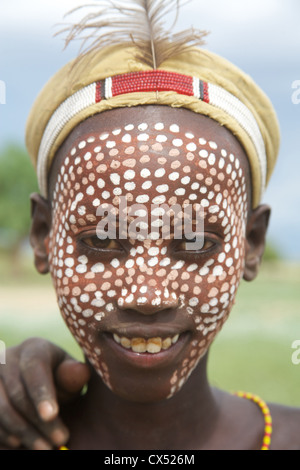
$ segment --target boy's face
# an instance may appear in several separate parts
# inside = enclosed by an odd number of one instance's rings
[[[150,106],[143,108],[119,109],[97,115],[84,122],[73,131],[57,155],[51,172],[50,189],[52,195],[52,226],[49,238],[49,264],[61,311],[66,323],[91,363],[111,390],[129,400],[143,402],[161,400],[179,391],[206,352],[230,313],[244,268],[245,240],[250,195],[248,165],[243,149],[230,132],[210,119],[187,110]],[[187,213],[187,205],[193,208],[193,222],[186,231],[204,233],[203,243],[175,237],[175,228],[183,225],[182,214]],[[162,213],[158,207],[163,204],[165,210],[176,205],[182,210],[169,228],[169,238],[163,235]],[[97,237],[104,232],[100,210],[106,202],[115,224],[110,225],[106,241]],[[196,226],[196,214],[201,204],[204,226]],[[114,225],[122,226],[122,239],[113,232]],[[125,202],[130,214],[119,213]]]

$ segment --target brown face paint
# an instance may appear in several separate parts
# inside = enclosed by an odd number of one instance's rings
[[[105,383],[115,392],[143,401],[169,397],[179,391],[208,349],[230,312],[243,271],[245,231],[248,210],[247,181],[241,158],[242,149],[230,133],[208,119],[190,112],[161,108],[157,113],[137,115],[130,110],[119,110],[118,124],[106,122],[104,114],[97,118],[102,124],[95,130],[84,132],[72,139],[72,146],[64,157],[56,177],[52,201],[53,213],[53,225],[50,244],[50,258],[51,272],[62,314],[71,332]],[[98,222],[97,210],[104,202],[115,207],[117,215],[121,197],[126,197],[127,205],[142,204],[150,215],[154,204],[178,205],[184,209],[188,205],[201,204],[204,211],[205,242],[201,250],[187,250],[185,241],[152,236],[153,227],[145,221],[150,234],[145,240],[136,238],[101,240],[95,234]],[[152,382],[159,370],[160,388]],[[199,126],[201,117],[210,125]]]

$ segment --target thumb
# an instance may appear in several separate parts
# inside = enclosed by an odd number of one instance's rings
[[[88,365],[74,360],[73,359],[69,359],[62,362],[57,368],[55,374],[55,380],[57,388],[57,394],[59,402],[64,402],[68,401],[78,395],[82,389],[88,382],[91,374]]]

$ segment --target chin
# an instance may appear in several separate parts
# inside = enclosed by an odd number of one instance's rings
[[[139,371],[138,373],[130,374],[123,371],[123,374],[118,373],[115,377],[112,373],[104,372],[101,364],[95,364],[94,362],[93,366],[96,372],[106,387],[116,396],[125,401],[140,404],[152,404],[162,402],[168,400],[178,393],[188,378],[187,377],[174,387],[172,383],[177,372],[175,372],[166,376],[168,374],[162,374],[157,371]]]
[[[137,404],[153,404],[163,402],[170,399],[172,395],[170,393],[170,387],[166,386],[165,388],[161,387],[158,388],[154,386],[150,388],[141,383],[140,385],[135,383],[134,388],[130,388],[128,389],[122,386],[117,385],[112,387],[110,385],[109,387],[112,393],[120,398],[125,401]]]

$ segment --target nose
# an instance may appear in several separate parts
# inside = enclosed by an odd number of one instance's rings
[[[167,288],[160,289],[147,286],[142,286],[133,292],[123,293],[124,295],[118,299],[118,306],[120,310],[129,310],[137,312],[143,315],[153,315],[166,310],[172,310],[177,308],[179,304],[179,298],[175,292],[169,292]]]

